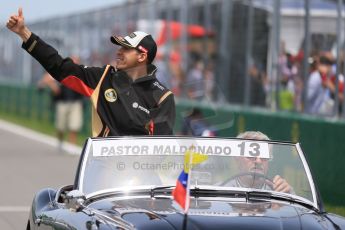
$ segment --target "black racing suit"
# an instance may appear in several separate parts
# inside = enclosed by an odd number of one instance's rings
[[[152,64],[148,66],[148,75],[140,78],[134,81],[123,71],[116,71],[113,67],[109,65],[102,67],[89,67],[76,64],[69,58],[62,58],[54,48],[47,44],[36,35],[32,33],[28,41],[22,44],[22,47],[40,63],[47,71],[53,77],[64,85],[86,96],[90,97],[92,104],[92,137],[111,136],[134,135],[172,135],[175,118],[175,106],[174,97],[171,91],[161,84],[155,77],[156,67]]]

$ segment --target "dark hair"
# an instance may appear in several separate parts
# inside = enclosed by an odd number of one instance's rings
[[[331,59],[325,56],[321,56],[319,59],[319,63],[321,64],[328,65],[333,65],[334,63],[335,62]]]

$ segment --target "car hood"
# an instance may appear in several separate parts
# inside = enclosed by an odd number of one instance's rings
[[[286,203],[281,203],[265,201],[255,202],[240,202],[231,200],[199,199],[192,199],[188,215],[184,215],[176,203],[169,198],[159,198],[139,197],[135,198],[131,197],[130,199],[109,198],[96,201],[88,205],[89,208],[95,210],[97,216],[110,222],[114,221],[113,225],[122,222],[129,226],[138,229],[184,229],[183,226],[187,229],[242,229],[246,230],[253,229],[326,229],[333,229],[333,225],[328,219],[317,213],[300,205],[293,205]]]

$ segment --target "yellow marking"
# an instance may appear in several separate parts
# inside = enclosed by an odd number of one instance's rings
[[[28,52],[32,52],[32,51],[36,45],[37,44],[37,40],[35,40],[30,46],[28,50]]]
[[[299,141],[300,135],[300,131],[299,124],[298,122],[294,122],[292,123],[291,132],[291,141],[296,143]]]
[[[238,128],[238,133],[241,133],[245,131],[245,122],[246,124],[245,119],[243,116],[239,116],[238,119],[238,124],[237,122],[238,127],[237,130]]]
[[[158,103],[159,106],[171,93],[172,95],[172,92],[170,91],[169,91],[165,93],[160,99]]]
[[[109,69],[110,65],[107,65],[107,66],[97,86],[91,96],[92,110],[92,135],[93,137],[97,137],[100,133],[102,131],[103,125],[101,120],[97,112],[97,102],[99,97],[99,93],[101,84]]]
[[[110,129],[107,127],[106,127],[103,137],[107,137],[109,135]]]

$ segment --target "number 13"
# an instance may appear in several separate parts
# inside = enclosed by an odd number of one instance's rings
[[[260,156],[260,145],[257,143],[250,143],[248,147],[250,148],[248,152],[250,156],[251,156],[255,157]],[[245,143],[247,142],[241,142],[238,146],[240,149],[240,155],[243,156],[245,155]]]

